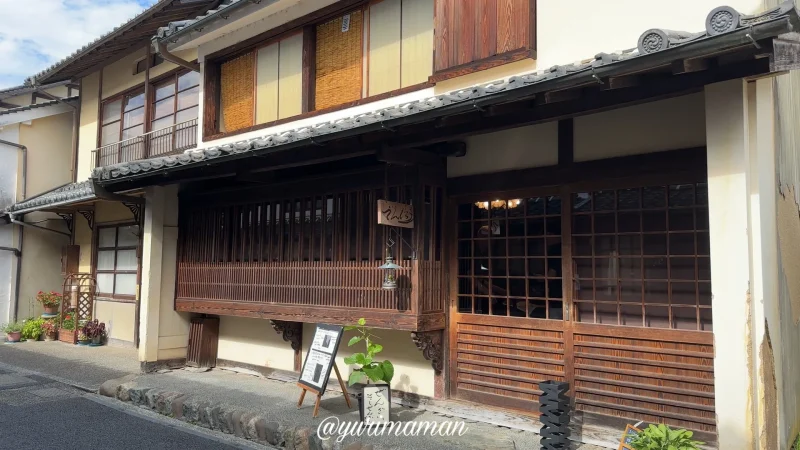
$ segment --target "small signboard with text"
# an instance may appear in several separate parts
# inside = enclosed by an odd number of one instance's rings
[[[338,347],[343,331],[343,327],[330,325],[320,324],[316,328],[313,340],[305,359],[298,382],[312,389],[321,395],[324,393],[329,379]]]
[[[414,228],[414,211],[412,205],[388,201],[380,199],[382,200],[378,200],[378,224],[385,225],[407,228]]]

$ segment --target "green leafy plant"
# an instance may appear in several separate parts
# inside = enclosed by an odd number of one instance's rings
[[[12,322],[3,326],[2,329],[5,333],[13,333],[22,331],[23,326],[23,322]]]
[[[366,347],[366,353],[356,353],[344,359],[345,364],[360,366],[351,373],[348,382],[351,387],[354,383],[362,382],[366,377],[369,381],[376,382],[384,381],[386,384],[390,384],[394,374],[394,368],[392,363],[387,360],[381,362],[376,360],[376,355],[383,350],[383,346],[372,342],[379,337],[371,333],[372,329],[366,327],[366,319],[360,318],[357,325],[344,327],[346,331],[356,330],[358,335],[350,339],[347,346],[351,347],[363,341]]]
[[[42,332],[46,334],[51,335],[55,333],[57,331],[58,327],[54,320],[45,320],[42,324]]]
[[[75,324],[74,315],[71,313],[65,313],[62,319],[61,324],[61,328],[65,330],[71,331],[75,330]]]
[[[36,341],[43,332],[42,327],[44,320],[40,318],[35,319],[31,318],[24,321],[22,326],[21,335],[23,339]]]
[[[668,426],[661,424],[657,425],[651,424],[645,429],[641,431],[630,445],[636,450],[698,450],[702,442],[692,440],[693,434],[691,431],[683,430],[673,430]]]

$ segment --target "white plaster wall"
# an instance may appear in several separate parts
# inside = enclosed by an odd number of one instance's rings
[[[222,316],[220,322],[218,353],[218,358],[248,364],[289,371],[294,371],[294,352],[289,342],[283,341],[281,335],[275,332],[268,320],[260,319]]]
[[[185,357],[188,345],[189,333],[189,313],[174,312],[177,262],[178,206],[177,185],[165,190],[165,213],[164,217],[162,251],[160,303],[158,329],[158,360],[164,360]]]
[[[706,146],[704,96],[700,93],[578,117],[574,119],[575,140],[574,145],[574,155],[576,162],[685,148]]]
[[[0,210],[15,202],[17,195],[17,186],[18,182],[17,173],[21,159],[20,152],[17,148],[0,144]],[[16,257],[10,252],[0,250],[0,324],[9,322],[14,288],[14,275],[16,264]],[[0,246],[9,247],[17,247],[15,225],[0,225]],[[19,142],[18,124],[0,128],[0,139],[12,142]]]
[[[376,329],[373,334],[379,337],[379,343],[385,348],[378,356],[380,360],[389,360],[393,363],[395,371],[391,385],[393,389],[429,397],[434,397],[434,380],[435,374],[430,362],[424,359],[421,351],[417,349],[411,338],[410,332],[393,330]],[[344,332],[335,361],[342,375],[346,382],[352,370],[349,365],[344,363],[344,358],[354,353],[365,351],[364,343],[348,348],[347,344],[352,337],[356,335],[355,331]],[[315,332],[316,324],[304,323],[303,328],[303,361]],[[330,383],[338,384],[335,374],[332,370]]]
[[[95,304],[95,318],[105,323],[108,331],[108,337],[117,341],[118,344],[129,345],[133,345],[134,338],[135,316],[135,304],[110,301],[97,300]]]

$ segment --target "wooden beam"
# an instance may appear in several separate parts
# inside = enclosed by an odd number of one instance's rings
[[[5,102],[1,100],[0,101],[0,108],[11,109],[20,107],[19,105],[15,105],[10,103]]]
[[[219,109],[220,97],[219,93],[220,79],[220,65],[210,60],[206,59],[204,63],[204,74],[203,79],[204,83],[203,98],[203,116],[202,131],[204,139],[217,133],[218,129],[217,121],[219,114]]]
[[[535,101],[534,99],[535,104],[540,105],[556,103],[561,102],[578,100],[582,94],[582,88],[577,88],[573,89],[568,89],[548,92],[543,95],[536,96]]]
[[[315,87],[316,69],[315,65],[316,59],[316,27],[312,25],[304,27],[303,32],[302,67],[302,112],[306,113],[315,109]]]
[[[570,118],[558,120],[558,165],[562,167],[571,166],[574,162],[574,120]]]
[[[707,70],[710,66],[709,59],[699,58],[701,59],[691,59],[677,60],[672,63],[671,68],[673,74],[678,75],[678,74],[691,73]]]
[[[378,160],[382,162],[404,166],[423,165],[441,165],[443,161],[442,156],[426,151],[419,149],[402,149],[400,150],[388,148],[382,148],[377,151],[376,156]]]
[[[642,83],[642,76],[638,75],[630,75],[626,76],[614,77],[609,77],[603,80],[603,89],[608,90],[618,89],[631,87],[638,86]]]

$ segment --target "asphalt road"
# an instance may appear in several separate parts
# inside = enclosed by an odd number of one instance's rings
[[[213,432],[93,394],[82,391],[73,387],[4,363],[0,369],[0,450],[37,450],[51,448],[62,450],[109,449],[239,449],[266,448],[228,435]]]

